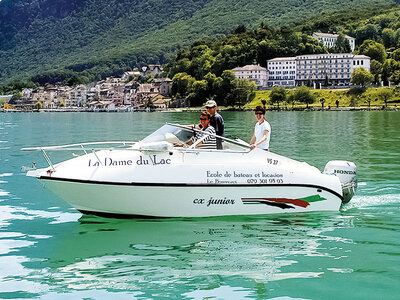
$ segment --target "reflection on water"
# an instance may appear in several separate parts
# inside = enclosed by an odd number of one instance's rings
[[[245,298],[262,299],[377,299],[396,299],[399,293],[400,189],[399,119],[397,114],[389,112],[315,112],[268,112],[267,117],[273,129],[271,146],[274,151],[293,158],[306,161],[322,169],[328,160],[343,159],[355,161],[359,168],[359,191],[349,204],[343,206],[340,212],[266,216],[189,219],[149,219],[121,220],[82,215],[45,189],[34,179],[25,177],[20,168],[36,160],[38,167],[46,164],[36,153],[20,153],[19,147],[64,144],[86,141],[141,139],[165,122],[192,123],[198,119],[198,113],[122,114],[0,114],[0,298],[81,299],[101,299],[115,297],[119,299],[241,299]],[[228,133],[248,141],[252,133],[255,120],[252,113],[223,112]],[[42,125],[46,124],[46,135]]]
[[[381,264],[399,250],[399,240],[385,232],[399,229],[399,213],[393,213],[393,208],[398,206],[398,202],[381,204],[379,215],[370,207],[348,209],[341,213],[318,213],[284,216],[231,217],[194,219],[150,219],[128,220],[108,219],[91,216],[82,216],[76,221],[54,223],[44,211],[35,217],[37,223],[47,220],[48,227],[45,234],[39,235],[10,232],[0,236],[1,243],[0,254],[9,254],[0,258],[1,291],[18,292],[26,296],[51,295],[67,292],[76,296],[83,292],[101,288],[102,294],[135,292],[135,297],[147,299],[175,297],[181,295],[191,299],[212,294],[225,293],[235,295],[236,299],[246,296],[262,299],[283,296],[282,291],[275,294],[275,290],[285,281],[287,287],[293,287],[302,280],[316,280],[316,284],[328,287],[331,283],[332,274],[340,274],[348,286],[360,279],[353,273],[363,273],[386,268]],[[311,299],[317,295],[305,290],[295,296]],[[363,261],[360,255],[371,255],[371,250],[376,262]],[[361,217],[357,209],[370,210]],[[332,294],[328,290],[325,295],[332,297],[345,291]],[[389,215],[393,221],[388,222]]]
[[[326,251],[322,244],[333,239],[327,233],[339,227],[343,228],[352,227],[352,218],[335,215],[308,214],[289,217],[279,216],[271,218],[260,217],[224,218],[211,218],[196,220],[182,219],[160,220],[120,220],[86,216],[81,217],[78,222],[68,223],[68,230],[65,234],[51,237],[41,237],[43,240],[35,246],[37,254],[45,253],[28,262],[21,261],[22,257],[15,257],[15,263],[27,266],[12,276],[15,281],[23,280],[50,287],[50,289],[59,292],[66,289],[89,290],[100,286],[112,290],[138,290],[151,299],[156,294],[165,297],[172,296],[179,292],[216,289],[227,285],[226,278],[242,287],[250,294],[257,293],[259,286],[268,282],[292,278],[314,278],[324,273],[319,270],[287,271],[283,268],[297,263],[296,256],[336,257]],[[335,243],[352,243],[351,240],[335,237]],[[44,250],[51,243],[52,251]],[[160,291],[160,285],[167,288]]]

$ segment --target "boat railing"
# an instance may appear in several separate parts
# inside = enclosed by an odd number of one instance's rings
[[[106,150],[119,149],[122,147],[130,146],[135,144],[138,142],[124,141],[105,141],[107,142],[101,141],[103,142],[91,142],[72,144],[52,146],[40,147],[33,147],[23,148],[20,150],[25,151],[64,151],[81,150],[85,152],[87,152],[87,148],[98,150]],[[121,145],[118,147],[109,147],[111,146],[103,147],[92,147],[95,145]]]
[[[107,141],[105,142],[91,142],[72,144],[52,146],[38,147],[29,147],[20,149],[23,151],[41,151],[45,159],[53,171],[55,171],[55,167],[47,153],[49,151],[83,151],[84,154],[88,154],[90,152],[94,154],[101,165],[102,163],[97,155],[96,151],[105,150],[119,150],[129,148],[137,142],[125,141]],[[37,167],[33,164],[32,168],[25,167],[25,169],[33,169]],[[73,156],[79,156],[74,153],[73,152]]]

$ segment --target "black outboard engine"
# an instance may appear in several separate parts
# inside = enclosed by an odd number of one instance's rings
[[[339,179],[341,183],[342,189],[343,199],[343,203],[349,202],[355,193],[357,188],[357,169],[356,165],[352,162],[346,161],[329,161],[326,165],[323,173],[328,174],[335,174]]]

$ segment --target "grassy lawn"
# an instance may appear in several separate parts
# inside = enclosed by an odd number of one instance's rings
[[[368,100],[369,98],[371,107],[381,107],[385,104],[384,100],[380,97],[379,92],[380,88],[369,88],[365,91],[345,89],[310,90],[316,97],[316,102],[308,106],[311,107],[320,108],[321,106],[320,100],[324,97],[325,101],[324,108],[329,108],[327,106],[336,107],[336,100],[339,100],[339,107],[368,107]],[[262,105],[262,100],[266,100],[266,108],[273,108],[274,106],[270,104],[269,97],[270,91],[257,91],[254,99],[249,103],[245,105],[245,108],[254,108],[259,105]],[[388,107],[400,106],[400,87],[395,87],[393,88],[389,88],[392,92],[391,96],[388,100]],[[294,108],[302,108],[306,107],[306,104],[300,103],[295,103]],[[290,107],[292,106],[282,102],[279,107]],[[287,94],[293,92],[293,89],[287,89]],[[396,101],[397,99],[398,103],[391,101]]]

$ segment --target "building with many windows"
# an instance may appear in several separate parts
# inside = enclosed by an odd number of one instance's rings
[[[268,87],[278,86],[291,87],[295,87],[296,73],[296,57],[283,57],[271,59],[267,61],[268,79]]]
[[[237,67],[232,70],[235,75],[236,78],[241,79],[247,79],[254,82],[259,89],[267,86],[267,69],[258,65],[247,65],[243,67]]]
[[[370,57],[363,55],[356,55],[348,53],[344,53],[340,54],[324,54],[306,55],[296,56],[296,73],[297,71],[296,85],[300,85],[313,84],[317,86],[326,84],[328,82],[334,86],[346,86],[350,85],[351,74],[355,68],[362,67],[368,71],[370,71]]]
[[[333,48],[336,44],[337,39],[339,35],[338,34],[334,34],[326,33],[315,32],[314,34],[313,32],[313,37],[317,39],[322,42],[328,48]],[[343,36],[348,40],[350,45],[351,51],[354,51],[355,47],[355,38],[345,35]]]

